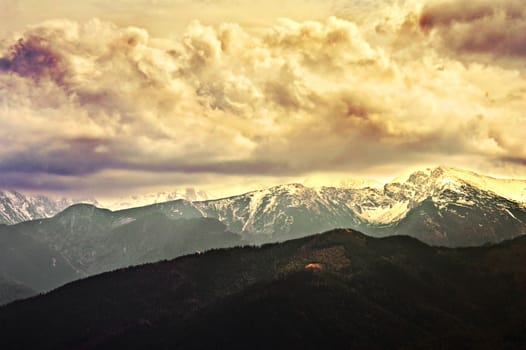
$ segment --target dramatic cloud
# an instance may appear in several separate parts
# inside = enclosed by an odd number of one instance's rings
[[[522,0],[504,0],[496,1],[486,0],[464,1],[454,0],[436,2],[424,7],[419,20],[419,24],[423,30],[437,35],[443,44],[455,51],[471,53],[484,53],[492,55],[501,55],[521,57],[526,57],[526,8]]]
[[[519,44],[524,12],[514,1],[488,2],[439,1],[428,4],[407,1],[404,5],[378,2],[363,21],[364,6],[342,1],[323,6],[317,0],[306,4],[300,17],[307,17],[308,9],[316,20],[276,18],[263,22],[191,21],[180,34],[166,31],[122,24],[133,21],[134,16],[109,20],[51,20],[27,26],[20,32],[6,32],[0,42],[0,185],[44,190],[87,191],[91,193],[128,192],[153,184],[208,188],[214,183],[245,187],[283,182],[325,172],[389,176],[391,171],[420,164],[444,163],[498,173],[499,167],[523,169],[526,152],[523,127],[526,117],[526,81],[521,61],[525,57]],[[140,9],[153,18],[159,9],[167,9],[183,2],[159,1],[117,1],[110,6],[136,13]],[[463,57],[467,53],[506,57],[506,61]],[[490,50],[491,34],[500,29],[504,39],[495,40],[494,50]],[[193,6],[218,8],[219,2],[195,2]],[[252,5],[271,17],[274,10],[263,11],[263,1]],[[300,6],[296,0],[285,4]],[[234,6],[226,0],[225,9]]]

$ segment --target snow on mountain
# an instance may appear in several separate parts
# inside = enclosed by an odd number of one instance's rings
[[[183,190],[177,190],[170,192],[161,192],[132,196],[110,201],[98,201],[94,199],[70,199],[66,198],[56,199],[40,195],[34,196],[23,194],[17,191],[5,190],[0,190],[0,224],[11,224],[38,219],[51,217],[71,206],[75,204],[84,203],[91,204],[113,210],[121,210],[131,208],[135,208],[155,204],[168,202],[180,199],[184,199],[188,201],[199,201],[208,199],[208,195],[202,191],[197,191],[190,188]]]
[[[439,167],[420,170],[386,184],[382,187],[370,187],[346,188],[330,187],[312,188],[297,184],[284,185],[223,199],[192,203],[204,216],[212,217],[224,222],[234,232],[241,233],[250,238],[260,235],[269,237],[278,234],[285,238],[341,227],[350,227],[370,234],[385,235],[392,231],[398,234],[416,234],[416,227],[425,229],[421,221],[428,220],[426,230],[438,236],[447,234],[446,230],[455,230],[447,221],[456,222],[456,218],[464,219],[458,223],[456,230],[484,231],[484,239],[499,241],[499,230],[507,230],[516,234],[526,233],[526,203],[520,194],[526,182],[518,180],[502,180],[476,174],[471,172],[445,167]],[[421,210],[424,203],[428,203],[427,212],[421,212],[421,216],[415,219],[411,216],[411,222],[405,219],[416,210]],[[509,219],[515,220],[516,224],[510,224]],[[441,241],[428,239],[436,243]]]
[[[501,179],[488,176],[485,176],[469,171],[452,168],[443,168],[450,176],[467,183],[477,188],[492,192],[500,196],[516,202],[526,203],[526,180],[506,179]]]
[[[456,168],[440,166],[435,168],[428,168],[397,177],[392,183],[405,183],[414,181],[415,177],[428,178],[431,180],[433,185],[440,185],[440,180],[444,183],[463,183],[468,184],[481,190],[492,192],[502,197],[518,202],[526,203],[526,180],[508,179],[496,178],[489,176],[483,175],[470,171]]]
[[[302,222],[308,222],[311,227],[318,227],[321,222],[319,218],[324,217],[323,225],[333,223],[329,215],[324,215],[332,209],[332,205],[319,195],[317,190],[298,184],[289,184],[252,192],[241,195],[223,199],[193,203],[205,216],[215,218],[226,223],[233,232],[271,235],[277,231],[289,233],[294,232],[300,232],[305,224],[297,225]]]
[[[464,195],[465,187],[469,186],[483,192],[488,192],[500,197],[519,203],[526,203],[526,181],[518,180],[498,179],[477,174],[473,172],[447,167],[436,167],[413,172],[408,177],[400,177],[385,185],[381,191],[364,196],[374,198],[376,194],[383,199],[381,204],[375,203],[369,206],[365,197],[357,201],[356,206],[362,209],[357,211],[359,216],[372,223],[381,224],[387,224],[402,219],[414,207],[429,197],[442,207],[449,204],[453,201],[457,204],[472,205],[477,198],[470,198]],[[453,200],[440,195],[445,191],[450,191],[458,194]]]
[[[225,224],[230,231],[244,236],[247,241],[260,242],[286,239],[337,228],[353,228],[372,235],[405,234],[417,235],[419,230],[432,233],[434,238],[426,240],[437,244],[452,231],[469,231],[472,236],[479,230],[485,239],[496,241],[503,237],[502,231],[510,232],[514,235],[526,233],[526,181],[498,179],[462,170],[444,167],[437,167],[419,170],[381,186],[311,187],[300,184],[283,185],[222,199],[206,200],[206,193],[189,190],[156,193],[126,198],[109,203],[101,203],[102,207],[118,210],[125,208],[135,208],[155,204],[144,209],[161,212],[173,219],[183,218],[206,217],[217,219]],[[15,192],[4,191],[0,193],[0,218],[2,222],[11,223],[51,216],[75,202],[71,201],[54,201],[45,197],[28,197]],[[477,242],[475,238],[461,243]],[[457,237],[456,242],[462,241]]]
[[[209,199],[207,193],[203,191],[197,191],[191,187],[183,190],[177,189],[171,192],[165,191],[132,196],[119,198],[115,200],[100,201],[101,206],[116,211],[131,208],[141,207],[153,204],[163,203],[180,199],[184,199],[190,201],[201,201]]]
[[[73,204],[79,202],[78,200],[68,199],[61,199],[57,200],[44,196],[29,196],[16,191],[4,190],[0,190],[0,224],[13,224],[21,222],[43,218],[51,217]]]
[[[201,200],[207,195],[190,190],[158,193],[128,198],[110,206],[111,209],[134,207],[130,209],[115,211],[100,209],[92,205],[71,205],[79,201],[63,199],[55,200],[42,196],[27,196],[14,191],[0,191],[0,223],[13,223],[53,216],[52,220],[38,220],[11,226],[1,226],[5,231],[1,266],[7,266],[7,257],[13,269],[20,267],[18,262],[26,259],[21,246],[34,252],[41,245],[42,261],[28,267],[36,266],[34,276],[41,276],[44,266],[53,273],[63,266],[65,273],[57,277],[71,278],[69,273],[80,276],[95,274],[131,265],[166,259],[207,249],[245,244],[259,244],[283,241],[339,228],[352,228],[373,236],[408,235],[432,245],[455,247],[474,246],[498,242],[526,234],[526,203],[523,196],[526,181],[497,179],[457,169],[437,167],[417,171],[379,187],[363,186],[341,187],[310,187],[300,184],[283,185],[216,200]],[[25,240],[4,243],[17,238]],[[46,277],[42,281],[52,281]]]

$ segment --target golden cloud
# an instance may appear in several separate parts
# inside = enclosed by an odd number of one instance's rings
[[[509,7],[494,7],[488,2],[466,5],[450,2],[425,6],[418,17],[414,8],[397,8],[396,26],[380,17],[376,23],[366,25],[336,17],[313,21],[279,20],[255,31],[237,23],[203,24],[194,20],[180,36],[153,37],[148,30],[95,19],[84,22],[53,20],[29,27],[20,35],[3,38],[0,58],[0,168],[4,174],[44,174],[70,178],[93,177],[108,171],[157,172],[172,174],[214,174],[264,176],[292,176],[323,171],[345,171],[389,165],[442,161],[448,157],[461,161],[485,159],[488,164],[495,159],[523,159],[526,155],[523,129],[526,106],[526,84],[523,71],[498,64],[469,63],[442,50],[446,44],[453,50],[470,50],[466,43],[479,21],[500,22]],[[503,54],[521,56],[512,41],[501,44]],[[513,12],[510,20],[520,29],[521,14]],[[403,35],[414,40],[412,45],[399,45]]]

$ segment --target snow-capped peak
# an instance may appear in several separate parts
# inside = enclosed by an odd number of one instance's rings
[[[298,183],[287,184],[250,192],[241,195],[215,200],[208,200],[206,193],[189,190],[153,193],[141,196],[133,196],[110,202],[103,202],[98,206],[115,210],[185,199],[193,203],[188,204],[204,215],[234,224],[238,231],[263,232],[273,233],[277,224],[284,228],[295,221],[293,212],[308,212],[311,217],[319,217],[319,221],[336,222],[343,227],[349,222],[354,222],[370,224],[389,225],[402,219],[414,208],[430,197],[438,208],[444,208],[453,203],[460,205],[470,205],[476,202],[478,194],[484,192],[486,196],[497,196],[526,205],[526,181],[502,179],[482,175],[469,171],[441,166],[417,170],[398,178],[380,187],[345,186],[311,187]],[[41,196],[31,197],[12,191],[0,191],[0,223],[12,223],[52,216],[74,203],[80,201],[62,200],[57,201]],[[331,219],[331,215],[337,215],[338,219]]]
[[[446,186],[458,186],[463,184],[467,184],[480,190],[494,193],[507,199],[522,203],[526,203],[526,180],[506,179],[501,179],[475,173],[471,171],[450,167],[441,166],[433,168],[428,168],[413,172],[408,176],[396,178],[392,183],[402,183],[423,186],[422,190],[435,190],[444,188]]]
[[[520,203],[526,203],[526,180],[514,180],[498,179],[465,170],[442,166],[430,168],[420,169],[396,178],[391,182],[387,183],[382,189],[368,188],[351,190],[351,200],[349,204],[359,218],[365,222],[384,225],[393,223],[405,217],[409,211],[420,203],[431,197],[440,208],[452,203],[467,205],[474,203],[473,191],[480,191],[492,193],[497,196]],[[457,194],[453,197],[444,194],[446,190]]]
[[[35,219],[50,217],[58,213],[76,202],[75,200],[63,199],[57,200],[40,195],[34,196],[26,195],[16,191],[8,190],[0,190],[0,223],[8,224],[12,224]]]
[[[495,193],[500,196],[517,202],[526,203],[526,180],[509,179],[505,179],[482,175],[469,171],[452,168],[447,169],[451,175],[479,189]]]

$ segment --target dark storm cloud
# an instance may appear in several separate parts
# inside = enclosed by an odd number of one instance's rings
[[[457,52],[476,53],[483,53],[493,55],[500,55],[521,57],[526,56],[526,8],[522,0],[502,0],[498,1],[480,0],[470,1],[452,0],[436,2],[424,7],[419,19],[419,24],[423,31],[428,32],[435,31],[441,39],[443,45]]]
[[[111,165],[113,160],[106,154],[97,152],[97,147],[101,146],[104,142],[100,140],[86,139],[74,139],[70,140],[58,141],[53,144],[34,146],[23,152],[15,153],[0,159],[0,172],[5,173],[40,174],[49,174],[63,176],[81,176],[95,173]]]
[[[144,158],[140,155],[141,161],[136,162],[137,155],[131,148],[129,153],[125,151],[117,152],[112,149],[112,145],[107,141],[96,139],[81,138],[77,139],[58,141],[49,145],[40,145],[27,150],[21,153],[16,153],[0,159],[0,172],[7,174],[15,173],[19,174],[26,174],[30,177],[34,175],[43,174],[56,175],[66,177],[74,177],[91,175],[106,169],[140,171],[164,173],[185,173],[192,174],[201,173],[262,175],[283,174],[294,172],[299,169],[292,169],[285,163],[259,160],[211,161],[193,161],[182,158],[171,158],[164,161]]]
[[[11,47],[7,56],[0,58],[0,70],[15,73],[21,76],[30,78],[38,82],[42,79],[50,79],[58,83],[62,82],[67,73],[67,68],[63,57],[52,49],[50,41],[46,38],[35,36],[30,36],[19,39],[18,42]]]
[[[60,178],[43,174],[33,174],[29,175],[26,173],[8,173],[2,172],[0,175],[0,188],[7,189],[43,190],[42,189],[49,191],[66,191],[78,189],[78,184],[69,183]]]
[[[437,26],[449,26],[456,22],[471,22],[494,16],[496,11],[496,10],[492,4],[488,2],[476,0],[477,1],[446,1],[426,6],[421,14],[419,21],[420,26],[425,30],[429,30]]]
[[[140,171],[164,173],[186,173],[190,174],[203,173],[230,174],[263,175],[280,175],[293,174],[299,169],[291,169],[286,163],[276,163],[265,161],[234,161],[201,163],[175,160],[171,164],[154,162],[149,163],[145,162],[137,163],[102,157],[93,153],[83,153],[76,150],[71,152],[59,151],[43,152],[37,151],[27,154],[18,154],[0,161],[0,171],[6,173],[31,174],[47,174],[63,176],[84,176],[93,174],[106,169]]]

